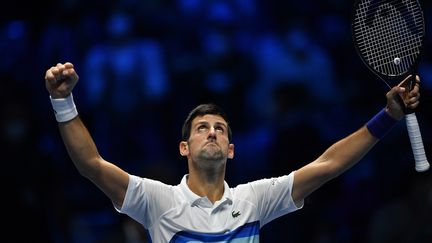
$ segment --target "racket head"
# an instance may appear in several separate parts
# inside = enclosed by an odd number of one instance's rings
[[[354,45],[357,53],[365,65],[385,82],[389,88],[396,85],[405,77],[410,74],[416,73],[416,71],[423,48],[425,39],[425,21],[422,9],[417,0],[356,0],[353,8],[352,15],[351,28]]]

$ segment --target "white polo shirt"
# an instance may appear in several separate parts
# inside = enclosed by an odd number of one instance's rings
[[[293,171],[289,175],[267,179],[263,179],[240,185],[234,188],[229,188],[228,184],[224,181],[224,193],[222,199],[212,204],[207,197],[201,197],[192,192],[187,185],[187,175],[184,176],[180,184],[176,186],[167,185],[158,181],[129,175],[129,183],[125,198],[121,209],[116,210],[129,216],[144,226],[149,232],[152,242],[160,243],[169,242],[181,243],[186,242],[190,243],[205,242],[259,242],[259,229],[272,220],[285,214],[292,212],[301,208],[296,206],[292,199],[291,194],[294,177]]]

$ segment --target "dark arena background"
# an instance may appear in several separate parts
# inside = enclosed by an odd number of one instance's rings
[[[98,188],[78,173],[68,156],[62,142],[44,83],[45,70],[57,63],[71,61],[81,78],[73,92],[80,115],[92,134],[102,156],[130,173],[177,185],[187,170],[187,162],[178,152],[182,124],[190,109],[203,102],[213,102],[223,107],[231,119],[236,154],[234,159],[228,161],[226,181],[232,186],[253,180],[286,174],[315,159],[330,145],[362,126],[385,105],[386,86],[364,66],[355,52],[350,27],[353,1],[341,0],[266,1],[262,0],[88,1],[67,0],[2,3],[0,19],[0,105],[1,109],[0,132],[2,180],[2,242],[64,242],[131,243],[148,242],[146,232],[127,216],[117,213],[108,199]],[[262,229],[261,242],[327,243],[340,242],[432,242],[432,171],[416,173],[405,122],[401,121],[361,162],[314,193],[306,201],[303,209],[273,221]],[[430,1],[422,0],[427,29],[425,49],[419,69],[422,99],[417,114],[428,159],[432,160],[432,5]]]

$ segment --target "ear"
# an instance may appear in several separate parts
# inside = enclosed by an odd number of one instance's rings
[[[187,156],[189,153],[188,143],[185,141],[181,141],[179,145],[179,151],[182,156]]]
[[[229,159],[233,159],[234,157],[234,144],[229,144],[228,151],[228,157]]]

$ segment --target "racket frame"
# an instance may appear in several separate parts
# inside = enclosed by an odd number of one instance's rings
[[[403,72],[397,75],[388,75],[378,71],[368,62],[360,49],[358,38],[355,31],[357,12],[359,3],[365,0],[356,0],[354,3],[354,7],[351,14],[351,34],[354,42],[354,46],[357,53],[361,60],[368,69],[383,81],[389,89],[397,85],[408,75],[414,75],[408,88],[413,88],[418,67],[421,57],[424,52],[426,35],[425,20],[424,13],[418,0],[410,0],[415,1],[420,11],[422,24],[421,28],[421,38],[418,55],[409,68]],[[405,119],[415,161],[415,170],[418,172],[423,172],[429,169],[430,165],[427,160],[419,127],[417,118],[413,110],[409,110],[411,111],[403,110],[406,111]],[[405,109],[405,103],[400,105]]]

